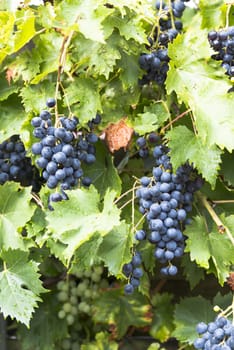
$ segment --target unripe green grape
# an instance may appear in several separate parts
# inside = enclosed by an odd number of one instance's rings
[[[86,284],[82,282],[83,283],[80,283],[77,287],[77,295],[79,296],[83,295],[84,291],[87,289],[87,285]]]
[[[101,278],[100,274],[98,274],[94,272],[91,274],[91,277],[92,281],[97,282],[95,283],[100,282]]]
[[[77,294],[77,287],[76,286],[74,287],[70,290],[70,294],[73,296],[76,296]]]
[[[72,305],[71,314],[75,316],[79,313],[78,312],[77,306],[73,306]]]
[[[72,295],[70,298],[70,302],[72,305],[76,305],[78,302],[77,296]]]
[[[91,310],[90,305],[86,304],[84,307],[83,312],[89,314],[90,312],[90,308]]]
[[[70,280],[69,282],[69,286],[71,290],[73,287],[76,287],[76,282],[74,280]]]
[[[92,296],[92,291],[88,289],[86,291],[85,289],[84,296],[86,298],[91,298]]]
[[[77,278],[81,279],[84,275],[83,271],[79,270],[78,270],[74,273]]]
[[[66,312],[64,310],[60,310],[58,313],[58,318],[60,319],[64,319],[66,315]]]
[[[71,306],[70,302],[66,302],[65,304],[64,302],[63,309],[66,313],[67,313],[71,312],[72,304]]]
[[[66,292],[66,290],[67,292],[69,287],[66,281],[59,281],[57,284],[57,286],[58,290]]]
[[[83,310],[86,310],[86,306],[88,306],[88,304],[87,303],[82,301],[78,306],[78,309],[82,312],[86,312]]]
[[[72,325],[75,321],[75,318],[72,314],[68,314],[70,315],[67,315],[66,320],[68,325]]]
[[[92,299],[96,299],[99,295],[98,291],[94,290],[92,292]]]
[[[94,272],[100,275],[103,273],[103,267],[101,266],[97,266],[95,267],[94,268]]]
[[[68,294],[67,292],[63,291],[62,291],[58,293],[57,296],[58,301],[63,302],[68,300],[69,299]]]
[[[86,270],[85,272],[84,270],[84,276],[86,277],[90,277],[92,272],[90,270]]]
[[[70,340],[68,339],[64,339],[62,342],[62,349],[65,350],[69,350],[71,345]]]

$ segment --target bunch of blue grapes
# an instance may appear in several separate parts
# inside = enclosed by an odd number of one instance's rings
[[[201,188],[203,183],[202,179],[193,168],[192,166],[187,163],[179,167],[174,175],[168,154],[169,150],[165,145],[156,145],[153,150],[153,155],[156,165],[153,169],[152,173],[152,177],[145,176],[140,179],[141,187],[136,190],[136,196],[139,200],[139,210],[146,218],[148,224],[147,237],[150,243],[155,244],[154,257],[162,264],[167,264],[161,268],[161,273],[165,275],[175,275],[177,272],[177,267],[171,262],[176,258],[183,256],[185,238],[183,231],[185,227],[190,221],[187,214],[192,211],[192,204],[195,191]]]
[[[234,350],[234,326],[226,317],[220,316],[213,321],[207,324],[203,322],[201,322],[197,325],[196,330],[200,337],[199,337],[194,341],[194,345],[195,349],[208,350],[210,349],[215,350]]]
[[[152,81],[157,83],[159,85],[163,85],[166,79],[169,66],[168,64],[169,60],[167,46],[168,48],[168,43],[173,41],[181,31],[183,27],[182,22],[178,19],[182,17],[185,7],[185,2],[190,0],[177,0],[171,1],[171,7],[161,0],[162,1],[157,1],[155,5],[159,19],[159,24],[156,28],[152,38],[149,38],[149,42],[151,46],[151,53],[144,53],[140,56],[139,61],[140,66],[143,70],[147,72],[140,81],[141,85],[147,84]]]
[[[9,181],[19,182],[23,186],[28,186],[32,185],[33,192],[39,190],[38,186],[40,177],[39,174],[33,166],[32,166],[30,158],[26,156],[26,151],[23,143],[20,139],[19,135],[13,135],[8,139],[4,141],[0,144],[0,184],[2,185]]]
[[[161,141],[161,140],[160,136],[153,132],[151,132],[147,137],[147,138],[143,136],[138,137],[136,141],[136,145],[138,148],[138,153],[141,158],[146,158],[149,156],[150,152],[150,146],[151,148],[152,144],[156,144]]]
[[[214,60],[221,61],[222,61],[221,66],[226,70],[226,74],[230,77],[234,77],[234,26],[233,26],[226,29],[223,29],[219,31],[215,31],[213,30],[208,33],[208,37],[209,43],[212,49],[216,52],[215,54],[211,56]]]
[[[85,177],[82,167],[82,163],[89,164],[93,164],[96,159],[95,155],[96,151],[95,144],[98,140],[98,136],[92,132],[95,125],[99,124],[101,119],[99,113],[89,124],[89,130],[78,129],[79,122],[78,118],[74,117],[69,118],[64,116],[60,117],[58,126],[54,126],[53,118],[51,112],[47,110],[42,110],[39,115],[33,118],[31,123],[34,128],[33,135],[41,141],[32,144],[32,153],[37,156],[36,165],[41,169],[43,177],[49,189],[61,189],[51,194],[49,198],[49,202],[56,202],[69,199],[65,191],[70,189],[79,184],[88,187],[91,183],[91,178]],[[55,104],[55,99],[49,99],[46,107],[53,108]],[[53,209],[50,205],[49,209]]]
[[[140,283],[140,279],[143,275],[143,270],[141,267],[142,262],[142,258],[140,252],[136,251],[132,257],[132,261],[128,263],[123,265],[123,270],[122,268],[123,273],[128,279],[129,282],[125,285],[124,290],[125,294],[132,294],[137,287],[139,287]]]

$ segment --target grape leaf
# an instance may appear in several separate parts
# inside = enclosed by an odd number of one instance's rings
[[[105,265],[107,266],[110,273],[116,276],[121,274],[123,264],[128,263],[131,259],[130,249],[132,246],[132,234],[128,225],[124,221],[118,226],[113,228],[111,232],[110,232],[104,237],[103,241],[100,246],[98,252],[98,256],[103,260]]]
[[[198,336],[196,330],[196,326],[199,322],[203,322],[207,323],[212,321],[214,318],[214,312],[212,311],[212,307],[211,302],[198,295],[197,297],[186,298],[182,299],[180,303],[176,305],[175,310],[174,316],[175,322],[175,329],[172,335],[176,337],[179,341],[183,342],[187,342],[191,345]]]
[[[230,167],[230,164],[233,164],[234,160],[234,152],[230,153],[229,152],[225,152],[222,156],[222,163],[220,172],[225,181],[229,184],[228,185],[234,186],[234,173],[232,167]]]
[[[212,2],[208,0],[200,0],[199,5],[202,17],[202,27],[205,28],[205,27],[212,30],[213,29],[217,29],[217,23],[219,27],[224,27],[225,25],[225,11],[226,9],[224,5],[223,0],[213,0]],[[222,10],[223,7],[223,12]]]
[[[140,17],[137,16],[133,13],[128,10],[127,9],[125,16],[112,16],[111,19],[112,25],[116,27],[119,31],[122,36],[127,40],[133,39],[139,44],[148,43],[146,33],[142,26],[140,22]]]
[[[121,53],[121,58],[119,62],[119,66],[121,70],[120,74],[120,78],[122,82],[124,88],[128,88],[134,85],[137,85],[140,74],[140,69],[138,61],[139,57],[138,53],[137,56],[133,54],[130,55],[123,50]]]
[[[163,342],[167,340],[171,337],[171,334],[174,329],[172,314],[173,316],[174,306],[174,305],[172,301],[172,295],[171,295],[167,293],[163,293],[162,295],[158,294],[154,295],[152,300],[153,310],[152,308],[153,313],[152,326],[151,324],[150,332],[151,336],[160,341]]]
[[[39,74],[35,75],[31,81],[31,84],[38,84],[40,81],[48,76],[48,74],[58,70],[60,54],[63,41],[63,37],[57,33],[53,33],[49,32],[50,33],[45,33],[41,35],[35,41],[36,48],[32,49],[32,60],[35,61],[35,65],[40,64]]]
[[[94,233],[91,238],[81,245],[76,251],[73,258],[72,263],[71,270],[70,268],[69,273],[76,273],[74,272],[78,266],[79,269],[87,269],[94,265],[98,258],[98,250],[103,240],[103,237],[98,233]]]
[[[196,261],[197,264],[202,267],[208,269],[212,267],[211,262],[214,264],[214,271],[212,270],[218,278],[220,284],[223,285],[227,278],[229,274],[230,264],[234,263],[233,247],[230,241],[225,233],[221,235],[218,231],[217,226],[213,225],[211,232],[207,232],[207,226],[204,218],[196,216],[192,224],[187,227],[186,231],[186,235],[188,238],[186,241],[186,247],[185,251],[190,252],[190,256],[192,261]],[[222,217],[224,224],[227,222],[227,226],[232,227],[234,221],[234,217],[233,215],[226,218]]]
[[[135,131],[139,133],[140,135],[144,135],[146,133],[157,130],[159,126],[162,126],[165,121],[170,117],[170,114],[166,106],[163,102],[159,102],[157,101],[156,103],[152,103],[148,106],[144,106],[144,113],[140,113],[137,118],[133,121],[133,126]]]
[[[26,111],[27,112],[31,112],[38,113],[46,107],[46,101],[48,98],[48,96],[54,96],[55,86],[52,82],[48,80],[45,80],[39,84],[35,85],[29,85],[25,87],[22,88],[20,94],[22,98],[23,104]]]
[[[129,326],[143,327],[149,325],[151,321],[150,314],[150,307],[146,301],[146,298],[141,295],[136,293],[131,297],[127,297],[122,295],[122,291],[118,289],[103,292],[100,296],[94,303],[94,319],[96,322],[107,323],[111,325],[113,324],[116,326],[117,336],[119,339],[125,334]]]
[[[35,15],[33,10],[32,9],[28,9],[24,11],[19,11],[15,14],[17,14],[16,31],[14,34],[14,45],[13,52],[15,52],[22,48],[23,46],[29,42],[29,40],[33,38],[36,32],[35,29]]]
[[[105,43],[105,38],[102,23],[106,17],[110,15],[113,11],[112,9],[108,9],[105,5],[105,1],[99,1],[98,3],[94,0],[79,1],[75,3],[71,0],[64,0],[57,6],[56,13],[57,11],[56,21],[60,21],[60,25],[68,31],[70,29],[75,29],[74,24],[77,23],[77,30],[83,34],[86,38],[95,41]]]
[[[1,311],[5,317],[9,316],[24,324],[29,328],[29,322],[35,309],[37,306],[37,302],[40,301],[39,294],[45,291],[39,278],[37,263],[33,261],[28,261],[28,253],[18,250],[13,250],[9,249],[8,251],[1,251],[1,258],[4,262],[3,269],[0,273],[0,305]]]
[[[115,192],[107,192],[104,199],[103,207],[100,211],[100,197],[94,187],[90,187],[89,190],[83,190],[79,189],[72,191],[66,191],[69,197],[68,201],[53,204],[54,211],[48,211],[46,216],[47,218],[49,231],[53,233],[53,240],[58,240],[67,246],[63,253],[64,257],[69,260],[72,256],[77,248],[87,241],[97,232],[104,236],[113,229],[112,228],[119,225],[119,211],[113,203]]]
[[[195,262],[190,260],[189,256],[190,255],[186,254],[182,257],[181,262],[182,267],[183,265],[183,273],[190,285],[190,288],[193,289],[200,281],[200,280],[204,279],[204,271],[201,267],[200,269]]]
[[[43,301],[36,310],[30,323],[30,330],[23,325],[19,327],[19,334],[21,337],[21,342],[23,350],[32,350],[32,346],[34,350],[51,350],[56,348],[55,343],[63,339],[67,336],[67,324],[65,320],[59,319],[57,315],[59,311],[60,306],[56,297],[55,293],[48,293],[43,299]]]
[[[17,93],[19,89],[19,85],[18,87],[16,83],[15,85],[10,85],[7,80],[6,78],[7,77],[2,74],[0,76],[0,84],[1,88],[0,93],[0,101],[4,101],[5,100],[11,95],[14,93]]]
[[[172,164],[174,169],[177,169],[180,165],[184,163],[188,160],[192,163],[208,182],[214,187],[216,180],[220,162],[221,162],[221,150],[217,146],[213,145],[207,145],[203,143],[201,139],[197,136],[185,126],[177,126],[167,133],[167,137],[169,140],[168,144],[170,149],[170,155]],[[207,159],[209,159],[209,166],[207,166]]]
[[[116,169],[113,164],[113,160],[111,156],[107,151],[106,147],[101,143],[96,144],[96,160],[95,165],[91,166],[84,166],[84,171],[85,175],[90,177],[92,180],[92,182],[97,189],[102,198],[104,196],[107,190],[114,190],[117,196],[119,196],[121,192],[121,180]]]
[[[6,183],[0,187],[0,195],[1,199],[0,206],[0,245],[1,249],[15,248],[19,248],[23,250],[27,248],[26,244],[23,239],[23,237],[18,233],[19,229],[23,227],[31,218],[35,209],[29,202],[31,199],[30,188],[19,189],[19,186],[15,183]]]
[[[12,48],[11,49],[12,44],[11,37],[14,27],[15,18],[13,14],[9,12],[5,11],[1,11],[0,14],[0,34],[1,38],[0,55],[0,63],[2,63],[2,62],[6,56],[10,53]]]
[[[222,149],[227,148],[230,152],[234,147],[234,140],[233,136],[234,122],[232,115],[234,107],[234,101],[230,94],[227,93],[231,86],[224,74],[222,68],[218,69],[218,64],[212,66],[207,63],[207,59],[211,54],[207,37],[207,32],[200,29],[201,23],[201,18],[198,13],[193,19],[191,26],[184,35],[180,35],[169,45],[170,67],[166,83],[168,95],[175,91],[180,101],[185,103],[192,111],[194,116],[196,128],[199,136],[203,143],[209,146],[216,144]],[[191,50],[186,50],[190,46],[194,52],[191,56]]]
[[[66,89],[67,99],[70,105],[74,105],[73,108],[73,112],[78,115],[80,122],[84,123],[90,120],[96,116],[97,111],[100,111],[101,109],[100,97],[98,91],[95,81],[89,78],[78,78],[70,85]]]
[[[95,341],[94,341],[90,343],[81,345],[81,350],[118,350],[118,344],[110,339],[110,335],[109,333],[99,332],[101,333],[97,333],[95,337]]]
[[[20,134],[25,115],[21,104],[20,103],[19,99],[17,98],[15,94],[14,94],[10,96],[8,100],[2,102],[0,106],[0,118],[1,122],[0,127],[0,142],[4,141],[5,140],[11,136],[15,134]]]
[[[75,54],[75,58],[77,58],[77,63],[83,70],[88,64],[89,68],[89,74],[92,74],[94,76],[99,75],[103,75],[107,80],[111,72],[113,72],[117,60],[121,58],[121,55],[119,51],[119,38],[117,35],[113,35],[107,39],[105,43],[96,42],[91,40],[85,39],[81,36],[82,37],[78,36],[75,41],[76,45]]]

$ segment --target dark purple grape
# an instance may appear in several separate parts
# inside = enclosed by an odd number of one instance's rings
[[[57,101],[53,98],[48,98],[46,102],[46,106],[50,108],[53,108],[55,106],[56,102]]]

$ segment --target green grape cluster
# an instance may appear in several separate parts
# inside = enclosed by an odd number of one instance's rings
[[[85,330],[85,324],[90,324],[93,301],[98,297],[100,289],[108,287],[108,281],[104,278],[102,278],[103,270],[103,266],[96,266],[84,271],[77,270],[71,275],[67,275],[67,278],[58,282],[57,287],[58,291],[57,298],[61,306],[58,312],[58,318],[66,320],[68,327],[69,336],[61,342],[61,350],[80,350],[80,345],[85,338],[86,331]]]

